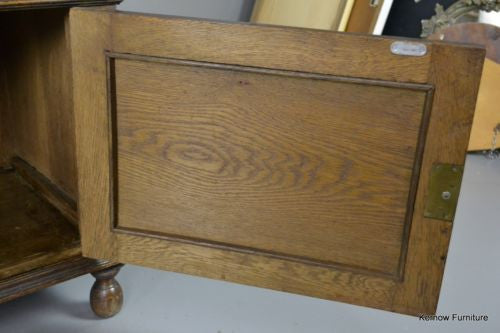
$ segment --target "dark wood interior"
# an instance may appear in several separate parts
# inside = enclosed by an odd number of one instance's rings
[[[77,184],[76,179],[72,85],[71,55],[68,28],[68,9],[20,11],[1,13],[0,26],[2,77],[3,87],[0,100],[1,122],[0,159],[3,165],[8,165],[14,156],[19,156],[42,173],[64,192],[76,200]]]
[[[71,6],[110,5],[120,1],[108,0],[87,1],[83,0],[9,0],[0,2],[0,302],[5,302],[77,276],[111,267],[112,263],[82,257],[78,223],[73,100],[72,67],[69,28],[69,11]],[[105,301],[100,307],[107,309]],[[94,302],[102,302],[101,298]]]
[[[0,276],[0,280],[39,267],[52,264],[61,260],[80,254],[80,247],[79,236],[77,227],[68,222],[60,212],[39,196],[15,170],[11,169],[0,173],[0,234]]]
[[[0,279],[4,279],[81,254],[78,228],[74,225],[76,218],[76,180],[72,94],[71,61],[67,28],[68,8],[50,10],[2,12],[0,22],[1,65],[0,116],[0,161],[4,170],[0,175],[0,259]],[[71,209],[75,212],[63,215],[61,211],[68,213]]]

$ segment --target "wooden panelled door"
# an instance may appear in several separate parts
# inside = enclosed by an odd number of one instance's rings
[[[89,9],[73,9],[71,21],[81,234],[84,255],[269,288],[410,314],[435,313],[452,225],[452,217],[426,215],[432,173],[436,166],[458,170],[464,161],[484,52],[478,48],[427,41],[403,42],[385,38],[302,29],[194,20]]]

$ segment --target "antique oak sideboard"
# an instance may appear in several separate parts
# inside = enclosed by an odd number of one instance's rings
[[[473,46],[338,33],[327,31],[198,20],[121,12],[108,8],[78,8],[62,9],[1,13],[0,157],[5,168],[1,202],[2,232],[15,234],[26,216],[38,223],[36,233],[23,233],[4,250],[0,244],[2,273],[16,266],[18,275],[37,268],[35,262],[23,258],[20,266],[6,253],[25,243],[28,248],[46,240],[55,247],[44,255],[51,266],[73,257],[91,271],[114,262],[135,264],[323,298],[409,314],[432,313],[436,310],[485,50]],[[113,266],[100,279],[105,286],[96,294],[105,315],[115,313],[122,293],[113,278],[117,268]],[[26,192],[29,200],[17,195],[3,202],[13,190]],[[58,4],[95,4],[99,1],[65,1]],[[79,224],[79,234],[65,220]],[[101,261],[79,258],[80,248],[84,256]],[[32,1],[3,1],[12,4]]]

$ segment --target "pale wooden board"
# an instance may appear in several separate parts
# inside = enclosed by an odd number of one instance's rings
[[[485,59],[483,71],[476,107],[473,125],[468,150],[471,151],[491,149],[493,140],[494,130],[500,123],[500,105],[498,101],[500,89],[500,64],[489,59]],[[495,148],[500,148],[500,138],[497,138]]]
[[[342,0],[257,0],[255,4],[251,19],[251,22],[258,23],[297,27],[333,30],[337,30],[341,21],[347,1]]]

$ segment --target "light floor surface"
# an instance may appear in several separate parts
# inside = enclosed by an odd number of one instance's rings
[[[117,277],[125,290],[125,302],[121,313],[112,319],[103,320],[95,318],[89,307],[88,294],[94,278],[87,275],[11,302],[0,305],[0,333],[63,333],[98,332],[141,333],[155,332],[194,333],[236,333],[355,332],[457,332],[500,333],[500,160],[487,160],[483,156],[468,155],[463,183],[438,309],[438,314],[486,314],[490,319],[486,322],[425,322],[413,317],[346,304],[179,274],[126,265]]]

